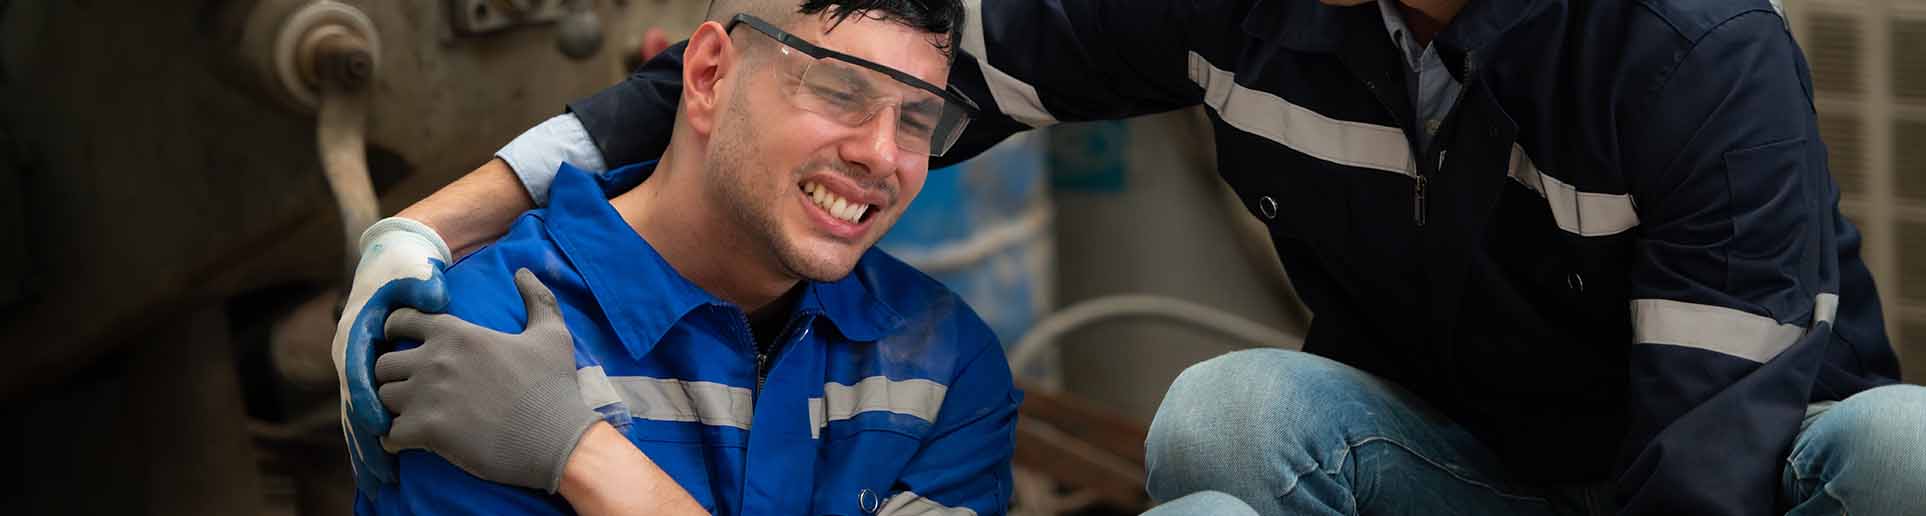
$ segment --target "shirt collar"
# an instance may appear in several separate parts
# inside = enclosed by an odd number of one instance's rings
[[[1345,39],[1343,17],[1347,13],[1355,13],[1364,6],[1334,6],[1312,1],[1259,0],[1252,8],[1243,26],[1249,34],[1260,39],[1276,41],[1288,48],[1306,52],[1328,52],[1337,49]],[[1520,21],[1545,9],[1563,5],[1565,0],[1479,0],[1468,3],[1434,39],[1433,45],[1442,44],[1441,55],[1450,56],[1476,50],[1480,55],[1491,53],[1480,49],[1496,40]],[[1396,6],[1380,0],[1377,10],[1397,11]],[[1384,21],[1387,32],[1391,32],[1393,18],[1387,14]],[[1400,15],[1396,20],[1397,27],[1406,27]],[[1402,49],[1405,45],[1400,41],[1394,47]]]
[[[870,248],[852,273],[834,282],[809,282],[808,289],[798,304],[798,308],[819,310],[847,338],[854,341],[871,342],[876,341],[893,332],[902,324],[903,318],[889,305],[883,302],[871,286],[886,279],[873,277],[870,269],[862,264],[877,259],[874,255],[882,252]]]
[[[1416,51],[1417,43],[1410,33],[1399,6],[1399,0],[1378,0],[1376,3],[1379,8],[1386,30],[1393,43],[1402,53],[1404,59],[1410,68],[1417,69],[1420,53]]]
[[[635,359],[640,359],[691,311],[706,305],[734,307],[684,278],[614,210],[595,176],[564,163],[552,184],[544,224],[594,294],[609,323]],[[851,340],[877,341],[901,321],[894,311],[877,299],[857,273],[834,282],[808,282],[796,304],[796,313],[820,313]],[[614,178],[650,173],[656,160],[607,172]]]

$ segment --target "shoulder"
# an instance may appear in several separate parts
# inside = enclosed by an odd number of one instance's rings
[[[1698,42],[1714,32],[1718,32],[1730,22],[1747,17],[1781,18],[1780,8],[1774,5],[1774,0],[1639,0],[1634,3],[1639,7],[1640,15],[1630,19],[1635,24],[1651,25],[1652,30],[1662,28],[1686,43]],[[1783,28],[1783,20],[1778,24]]]
[[[1595,19],[1585,33],[1614,32],[1623,35],[1609,45],[1617,49],[1616,65],[1607,69],[1621,89],[1615,97],[1621,121],[1668,120],[1654,111],[1662,105],[1695,104],[1706,100],[1699,97],[1719,95],[1728,86],[1753,71],[1765,58],[1774,61],[1793,60],[1798,52],[1783,18],[1770,0],[1627,0],[1605,13],[1594,12],[1594,16],[1615,16],[1619,19],[1607,24]]]
[[[883,343],[887,346],[915,346],[923,349],[921,353],[933,357],[949,357],[958,361],[967,361],[993,347],[1001,363],[1001,345],[987,323],[957,294],[935,279],[881,250],[872,248],[861,258],[851,275],[879,301],[901,318],[902,323],[894,334]],[[942,350],[926,349],[933,346],[948,348]]]
[[[449,288],[450,300],[447,312],[469,322],[500,331],[520,332],[526,318],[524,303],[514,283],[514,274],[518,269],[529,268],[556,296],[564,306],[581,302],[570,293],[580,290],[583,280],[544,226],[544,210],[533,210],[519,217],[502,238],[459,260],[447,269],[445,279]]]

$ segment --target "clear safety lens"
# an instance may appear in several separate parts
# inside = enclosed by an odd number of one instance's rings
[[[970,119],[967,109],[927,90],[913,86],[874,70],[833,59],[818,59],[782,47],[782,52],[803,61],[803,71],[790,96],[798,108],[823,116],[845,125],[861,127],[886,108],[894,108],[897,146],[904,151],[939,157],[952,146]]]

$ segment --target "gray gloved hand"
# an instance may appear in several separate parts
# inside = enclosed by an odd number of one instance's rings
[[[527,309],[528,325],[521,334],[504,334],[443,314],[431,315],[408,309],[399,309],[386,319],[386,337],[422,340],[421,347],[382,355],[375,364],[380,402],[397,414],[383,444],[388,450],[427,449],[474,476],[499,483],[556,491],[562,470],[582,435],[601,416],[586,404],[578,386],[572,342],[553,294],[527,268],[516,271],[515,282]]]

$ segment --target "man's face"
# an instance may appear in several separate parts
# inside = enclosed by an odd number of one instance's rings
[[[894,224],[923,185],[928,171],[928,155],[898,148],[898,107],[887,98],[908,96],[906,85],[895,81],[870,84],[880,111],[857,126],[802,108],[796,100],[805,68],[814,79],[829,70],[804,54],[782,51],[782,44],[744,27],[735,30],[735,39],[756,38],[755,47],[738,47],[757,56],[738,61],[737,83],[723,103],[707,158],[706,178],[711,199],[732,212],[737,228],[757,248],[751,252],[770,252],[794,277],[831,282],[847,275],[864,252]],[[939,86],[947,83],[948,59],[930,43],[930,35],[896,23],[855,15],[825,33],[826,22],[815,16],[804,16],[785,30],[821,46],[897,69]]]

